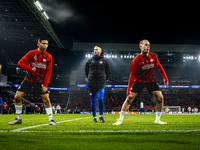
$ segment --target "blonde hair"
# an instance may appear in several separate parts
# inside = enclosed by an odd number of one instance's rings
[[[142,45],[144,41],[146,41],[150,42],[146,39],[144,39],[140,41],[139,45]]]

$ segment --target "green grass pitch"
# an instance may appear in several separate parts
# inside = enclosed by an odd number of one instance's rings
[[[58,122],[58,126],[44,125],[48,123],[48,117],[45,115],[22,115],[23,124],[17,125],[8,125],[8,122],[12,121],[17,116],[13,115],[0,115],[0,149],[4,150],[17,149],[35,149],[33,150],[42,149],[53,149],[57,150],[64,149],[62,150],[71,149],[102,149],[100,150],[109,149],[115,150],[122,149],[138,149],[178,149],[200,149],[200,115],[172,115],[164,114],[160,117],[162,121],[168,122],[168,125],[154,125],[155,115],[125,115],[123,125],[117,126],[112,125],[119,117],[119,115],[108,114],[104,114],[105,123],[92,123],[92,115],[87,114],[83,115],[75,114],[57,114],[52,117]]]

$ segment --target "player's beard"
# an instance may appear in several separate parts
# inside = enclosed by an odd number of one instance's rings
[[[41,52],[45,52],[46,50],[46,48],[41,48],[41,50],[40,48]]]

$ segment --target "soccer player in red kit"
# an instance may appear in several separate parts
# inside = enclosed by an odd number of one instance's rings
[[[124,116],[129,108],[131,103],[137,95],[141,93],[144,87],[146,87],[149,93],[154,95],[155,96],[157,100],[156,111],[156,118],[154,124],[166,124],[168,123],[160,121],[161,114],[163,107],[163,96],[158,84],[155,79],[154,74],[154,70],[155,66],[157,67],[159,71],[162,75],[164,79],[164,83],[167,88],[168,84],[168,79],[163,68],[159,62],[158,58],[157,58],[156,54],[149,52],[150,50],[150,44],[148,40],[145,39],[140,42],[139,46],[141,50],[141,53],[136,56],[133,60],[131,64],[130,70],[131,72],[129,79],[129,81],[127,91],[127,97],[122,107],[119,120],[116,122],[112,124],[115,125],[120,125],[124,124],[122,123]]]
[[[21,116],[22,110],[22,103],[21,98],[25,95],[23,94],[29,93],[33,86],[35,89],[36,93],[40,95],[42,99],[45,104],[45,108],[49,119],[49,124],[52,125],[57,125],[54,121],[52,117],[52,110],[50,101],[49,97],[49,93],[47,89],[50,79],[52,71],[53,58],[52,57],[46,50],[48,46],[48,40],[45,38],[39,38],[38,41],[38,49],[33,50],[28,52],[18,63],[19,66],[27,71],[24,81],[23,81],[18,89],[14,98],[15,100],[15,106],[17,118],[13,121],[8,123],[10,124],[9,125],[21,124],[22,122]],[[25,64],[29,61],[29,65]]]

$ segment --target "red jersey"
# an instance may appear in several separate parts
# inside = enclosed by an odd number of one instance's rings
[[[168,79],[163,68],[160,63],[155,53],[148,52],[148,57],[142,57],[141,54],[137,55],[133,60],[131,64],[131,65],[130,69],[131,73],[129,80],[128,88],[127,90],[127,94],[128,96],[131,87],[133,83],[134,82],[141,83],[145,83],[156,82],[154,75],[154,70],[155,66],[157,67],[159,71],[162,75],[164,78],[165,82],[168,82]]]
[[[53,58],[52,57],[49,53],[45,51],[46,52],[39,52],[39,50],[37,49],[35,50],[29,51],[25,56],[21,58],[21,59],[18,63],[19,66],[24,69],[28,70],[27,74],[26,72],[25,80],[30,82],[34,83],[38,82],[43,83],[43,86],[48,87],[48,86],[50,79],[52,71]],[[32,70],[33,67],[36,67],[36,71],[35,72],[33,71]],[[29,65],[25,64],[28,62],[29,62]]]

